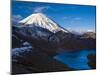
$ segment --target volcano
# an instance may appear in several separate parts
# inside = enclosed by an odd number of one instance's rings
[[[65,29],[60,26],[55,22],[51,19],[42,13],[34,13],[36,14],[32,14],[19,22],[19,25],[20,23],[22,27],[25,26],[31,26],[29,27],[35,26],[43,28],[48,30],[54,33],[59,32],[57,31],[62,31],[68,33],[69,31]]]

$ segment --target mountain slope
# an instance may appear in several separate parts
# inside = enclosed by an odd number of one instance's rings
[[[54,33],[55,33],[59,31],[70,32],[66,30],[61,27],[56,23],[52,20],[50,19],[45,15],[41,13],[36,13],[34,14],[33,14],[20,21],[19,23],[23,25],[20,26],[28,26],[26,25],[31,26],[29,27],[36,25],[34,26],[41,27],[50,31]]]

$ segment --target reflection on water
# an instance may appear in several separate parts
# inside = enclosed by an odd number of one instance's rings
[[[54,57],[55,59],[62,62],[70,67],[74,68],[75,69],[81,69],[79,70],[86,69],[90,69],[90,68],[87,63],[88,63],[87,55],[88,56],[90,54],[94,54],[97,52],[94,50],[80,50],[82,51],[71,52],[67,52],[67,51],[60,53]]]

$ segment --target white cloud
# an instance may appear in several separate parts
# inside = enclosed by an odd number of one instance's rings
[[[21,20],[23,17],[20,15],[12,15],[12,20],[13,22],[17,22]]]
[[[74,20],[81,20],[81,18],[79,17],[75,17]]]
[[[87,32],[95,32],[95,28],[94,30],[92,29],[88,29]]]
[[[75,17],[73,18],[72,18],[70,22],[71,24],[78,23],[83,20],[82,19],[81,17]]]
[[[67,20],[69,18],[67,17],[63,17],[64,20]]]
[[[39,13],[45,12],[43,11],[51,7],[47,6],[44,6],[42,7],[38,7],[34,8],[34,12],[41,12]]]

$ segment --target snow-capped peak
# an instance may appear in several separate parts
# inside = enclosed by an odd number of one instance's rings
[[[52,20],[48,18],[48,17],[41,13],[36,13],[34,14],[33,14],[20,21],[19,23],[23,24],[24,26],[27,25],[33,25],[47,29],[50,31],[56,33],[54,32],[61,31],[68,32],[68,31],[62,28],[58,25]]]

